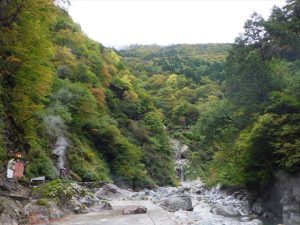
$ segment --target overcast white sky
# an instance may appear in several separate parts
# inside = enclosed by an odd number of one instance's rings
[[[78,0],[71,0],[71,5],[69,12],[74,20],[81,25],[84,32],[91,38],[100,42],[106,46],[111,46],[120,47],[132,44],[154,44],[165,45],[183,43],[223,43],[233,42],[235,37],[242,31],[245,20],[255,11],[267,18],[270,14],[271,9],[275,5],[280,6],[284,5],[285,0],[151,0]]]

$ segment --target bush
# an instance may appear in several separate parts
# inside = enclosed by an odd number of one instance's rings
[[[81,141],[77,138],[73,136],[73,144],[69,148],[67,154],[69,165],[72,170],[75,174],[79,175],[82,181],[90,182],[91,181],[110,181],[109,175],[109,171],[108,167],[102,158],[99,152],[92,150],[90,146],[86,145],[87,141]]]
[[[49,179],[53,179],[58,176],[58,173],[54,166],[53,162],[47,155],[40,147],[36,146],[31,149],[26,157],[28,162],[26,166],[26,175],[30,178],[40,176],[44,176]]]

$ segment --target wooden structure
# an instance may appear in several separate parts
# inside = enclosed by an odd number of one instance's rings
[[[45,183],[45,176],[40,176],[42,177],[36,177],[31,179],[31,184],[34,186],[40,185]]]

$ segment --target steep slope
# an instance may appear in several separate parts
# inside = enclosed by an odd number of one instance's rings
[[[120,52],[128,66],[135,73],[145,89],[154,97],[156,107],[162,110],[165,117],[165,123],[171,135],[178,138],[189,145],[192,151],[189,157],[190,161],[190,174],[197,176],[201,175],[207,183],[213,185],[219,183],[229,186],[246,186],[254,190],[260,190],[273,184],[277,178],[277,174],[283,172],[297,177],[300,169],[299,146],[299,70],[299,19],[300,5],[299,0],[288,0],[283,8],[275,7],[267,21],[255,13],[245,24],[243,33],[232,46],[219,44],[211,45],[178,45],[165,47],[153,46],[132,46]]]
[[[26,164],[26,177],[39,176],[43,175],[50,179],[57,177],[62,167],[66,169],[69,178],[85,181],[104,180],[112,179],[117,182],[128,185],[134,188],[155,184],[162,185],[172,185],[176,183],[173,166],[172,155],[160,113],[156,109],[151,99],[143,90],[115,52],[90,39],[83,34],[79,26],[72,21],[67,12],[55,6],[51,0],[29,1],[18,0],[5,2],[1,13],[0,61],[1,83],[1,125],[2,129],[0,155],[1,164],[3,169],[8,160],[14,157],[17,152],[22,153]]]
[[[161,109],[165,117],[165,123],[169,129],[186,129],[196,122],[203,105],[209,99],[218,98],[222,98],[221,82],[224,78],[224,70],[225,58],[231,46],[230,44],[200,44],[188,45],[183,45],[164,46],[148,45],[144,46],[140,45],[135,45],[119,51],[124,60],[133,73],[136,75],[140,82],[150,95],[154,97],[156,106]]]
[[[209,109],[223,101],[225,97],[222,86],[225,75],[225,59],[231,47],[231,44],[198,44],[196,45],[188,45],[158,46],[154,45],[144,46],[131,46],[125,49],[119,51],[125,62],[137,77],[141,84],[145,89],[153,98],[155,102],[155,106],[161,110],[164,116],[164,122],[170,135],[175,138],[188,145],[191,151],[189,157],[190,167],[185,169],[185,175],[189,178],[195,178],[200,175],[205,178],[206,174],[209,169],[207,162],[211,160],[212,152],[203,151],[197,133],[194,132],[195,126],[200,118],[207,113]]]

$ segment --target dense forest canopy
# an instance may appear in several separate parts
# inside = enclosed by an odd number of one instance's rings
[[[85,36],[79,25],[74,23],[64,8],[56,4],[51,0],[5,0],[0,2],[0,130],[0,172],[4,171],[7,161],[20,151],[26,162],[26,177],[45,176],[49,179],[58,178],[60,169],[66,168],[70,179],[85,181],[112,181],[136,188],[157,185],[176,185],[172,151],[169,142],[169,137],[173,137],[189,145],[191,150],[187,172],[189,178],[201,177],[209,186],[219,183],[229,186],[262,186],[272,181],[277,172],[282,171],[294,175],[300,170],[300,0],[288,0],[283,8],[274,7],[269,18],[265,19],[255,13],[245,24],[244,31],[233,44],[184,44],[161,47],[156,45],[145,46],[135,45],[119,51],[105,47]]]
[[[208,75],[214,79],[223,80],[224,76],[222,68],[229,49],[231,48],[231,44],[189,44],[182,44],[178,45],[174,45],[163,47],[155,45],[133,45],[118,52],[124,57],[124,58],[132,72],[138,76],[164,73],[164,74],[168,73],[183,74],[187,77],[192,79],[197,82],[199,82],[201,76]]]

